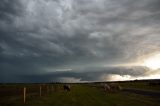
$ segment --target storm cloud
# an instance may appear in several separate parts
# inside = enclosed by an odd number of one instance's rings
[[[134,78],[140,77],[144,77],[151,74],[145,74],[147,73],[151,73],[150,70],[143,67],[137,66],[138,68],[133,67],[127,68],[113,67],[114,65],[123,64],[128,64],[136,61],[142,57],[160,51],[160,39],[159,35],[160,31],[160,0],[26,0],[1,0],[0,7],[0,82],[39,82],[63,80],[68,77],[69,80],[84,81],[93,81],[110,80],[111,76],[116,75],[122,76],[127,75]],[[108,67],[103,66],[112,66],[112,68]],[[137,72],[142,74],[136,74]]]

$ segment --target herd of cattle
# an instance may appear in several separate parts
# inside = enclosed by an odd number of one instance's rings
[[[116,92],[122,90],[122,87],[117,83],[102,83],[98,84],[95,84],[94,86],[94,84],[91,86],[99,88],[106,92]],[[63,85],[64,92],[65,91],[71,91],[71,85],[70,84],[67,84]]]
[[[101,88],[106,92],[116,92],[122,90],[122,87],[117,83],[102,83],[98,86]]]
[[[105,92],[117,92],[122,90],[122,87],[117,83],[97,83],[99,84],[94,84],[90,86],[95,87]]]

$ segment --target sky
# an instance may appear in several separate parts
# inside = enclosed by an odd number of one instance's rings
[[[160,5],[160,0],[1,0],[0,3],[0,82],[75,82],[98,81],[116,81],[123,80],[146,79],[160,78]]]

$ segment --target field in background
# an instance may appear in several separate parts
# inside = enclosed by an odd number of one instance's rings
[[[23,106],[21,105],[32,106],[136,106],[134,105],[141,106],[160,106],[160,98],[153,98],[151,97],[138,94],[121,91],[108,93],[103,91],[105,90],[101,89],[101,88],[94,86],[100,84],[98,83],[94,83],[90,84],[71,84],[71,91],[69,92],[63,90],[63,84],[42,84],[44,85],[36,84],[20,84],[0,85],[0,106]],[[154,85],[154,83],[146,82],[141,82],[137,81],[135,82],[119,82],[120,85],[127,88],[132,88],[130,87],[141,89],[146,89],[159,91],[160,85]],[[26,103],[24,104],[23,101],[23,89],[24,85],[27,89]],[[41,97],[39,92],[40,88],[40,85],[41,87],[42,92]]]
[[[155,91],[160,91],[160,80],[155,80],[151,81],[153,80],[149,81],[151,80],[141,81],[135,81],[137,80],[129,82],[124,82],[120,83],[121,86],[125,88],[132,88],[141,89]]]

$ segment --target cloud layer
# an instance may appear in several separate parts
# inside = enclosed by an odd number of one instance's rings
[[[98,71],[105,65],[113,65],[131,63],[137,61],[139,58],[152,53],[158,52],[160,49],[160,39],[159,35],[160,31],[160,13],[159,0],[113,0],[71,0],[11,0],[13,1],[5,0],[1,0],[0,9],[0,77],[1,75],[0,82],[15,81],[24,81],[29,78],[30,75],[38,78],[34,81],[40,80],[38,76],[44,76],[43,80],[47,81],[46,77],[50,74],[56,77],[57,69],[62,69],[61,73],[67,73],[68,77],[72,78],[77,78],[84,81],[101,80],[101,79],[93,77],[87,77],[87,75],[96,76],[98,72],[100,76],[105,75],[112,75],[115,71],[108,71],[108,67],[104,73]],[[92,74],[87,67],[98,67]],[[131,70],[127,70],[127,74],[123,75],[132,75],[135,71]],[[63,69],[72,69],[72,73],[68,72],[63,72]],[[119,71],[115,74],[119,75],[123,71],[119,69],[115,69]],[[76,69],[86,71],[76,73]],[[62,79],[67,76],[61,74]],[[21,77],[26,75],[25,79]]]

